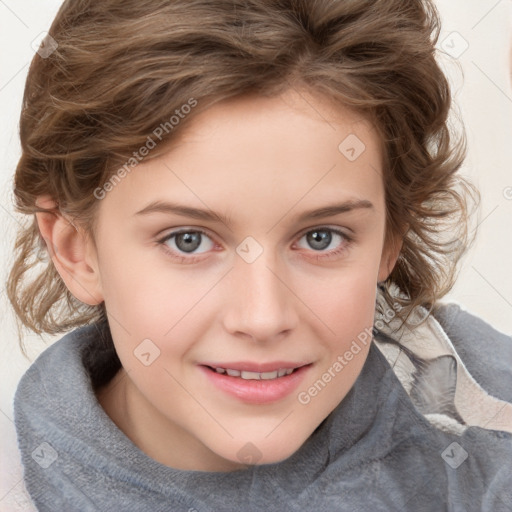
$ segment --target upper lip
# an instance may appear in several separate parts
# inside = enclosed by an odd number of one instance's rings
[[[281,369],[293,369],[310,364],[311,363],[283,361],[277,361],[265,363],[259,363],[243,361],[239,361],[235,362],[221,362],[223,363],[212,362],[202,363],[203,366],[208,366],[212,368],[220,368],[251,372],[255,372],[260,373],[277,371]]]

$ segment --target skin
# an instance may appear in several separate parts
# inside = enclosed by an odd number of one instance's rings
[[[146,454],[165,465],[185,470],[232,471],[247,467],[237,453],[248,443],[257,448],[257,464],[275,463],[291,456],[343,399],[359,375],[370,347],[368,343],[309,404],[301,404],[297,397],[323,375],[362,332],[373,325],[377,282],[385,280],[396,262],[399,246],[384,246],[385,208],[380,145],[374,128],[360,116],[311,94],[290,91],[277,98],[247,96],[221,103],[196,116],[164,155],[140,164],[100,201],[95,242],[60,215],[37,213],[39,225],[57,269],[71,292],[81,301],[93,305],[105,300],[112,336],[123,368],[98,395],[98,400],[115,424]],[[197,364],[211,360],[265,362],[283,360],[313,363],[303,383],[287,397],[269,404],[247,404],[213,387]],[[211,210],[230,218],[230,225],[160,212],[140,216],[135,213],[156,199]],[[302,222],[297,220],[302,212],[351,199],[370,200],[372,206]],[[161,245],[157,241],[181,228],[202,229],[208,232],[191,255],[174,238]],[[367,149],[352,163],[337,147],[350,134],[356,134]],[[250,235],[264,250],[251,264],[238,255],[235,249]],[[161,355],[146,367],[133,353],[144,339],[150,339]],[[332,239],[319,250],[307,235],[317,228]],[[351,243],[325,228],[335,228],[354,238]],[[49,207],[51,198],[41,197],[38,204]]]

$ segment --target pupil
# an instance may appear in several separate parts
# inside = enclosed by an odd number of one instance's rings
[[[308,235],[308,243],[315,249],[319,250],[328,247],[331,241],[332,237],[331,233],[327,231],[314,231]]]
[[[183,233],[176,236],[176,244],[179,249],[188,252],[193,252],[200,245],[201,237],[200,233]]]

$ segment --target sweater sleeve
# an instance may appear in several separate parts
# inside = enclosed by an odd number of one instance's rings
[[[512,402],[512,337],[500,332],[480,318],[462,309],[456,304],[450,303],[441,305],[434,312],[434,316],[441,325],[452,342],[460,357],[475,380],[491,395],[508,402]]]

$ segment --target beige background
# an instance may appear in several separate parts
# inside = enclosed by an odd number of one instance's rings
[[[476,244],[464,260],[457,284],[445,300],[456,302],[503,332],[512,334],[512,210],[512,95],[509,66],[509,53],[512,37],[512,0],[437,0],[443,20],[443,29],[439,46],[446,54],[439,56],[451,79],[455,98],[467,130],[470,153],[463,171],[481,188],[482,200],[478,220],[479,232]],[[11,247],[18,219],[12,212],[11,180],[19,156],[18,121],[24,82],[33,53],[31,44],[43,30],[47,30],[61,2],[56,0],[0,0],[0,225],[2,230],[0,252],[3,283],[10,263]],[[0,361],[1,388],[0,399],[1,468],[0,479],[0,511],[32,510],[24,495],[12,413],[12,399],[18,381],[30,363],[19,352],[13,319],[2,284],[0,288],[0,325],[3,336],[3,349]],[[36,335],[26,339],[32,359],[46,346]]]

